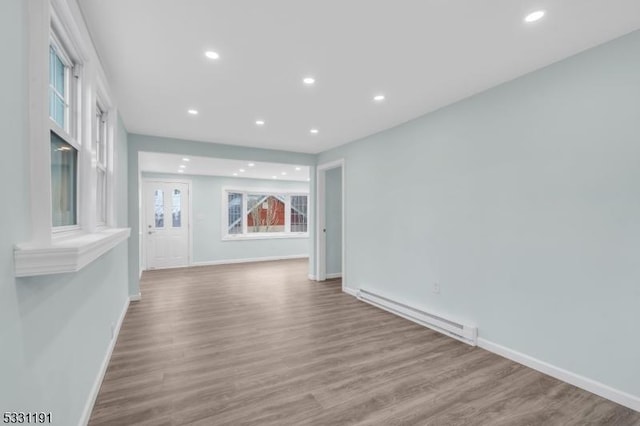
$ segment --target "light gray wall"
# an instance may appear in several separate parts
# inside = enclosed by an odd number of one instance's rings
[[[155,178],[184,179],[192,181],[191,197],[193,224],[193,262],[204,262],[271,257],[278,256],[309,255],[309,238],[286,238],[251,240],[222,241],[222,194],[223,188],[232,188],[241,189],[246,188],[270,191],[291,191],[308,192],[310,185],[306,182],[277,181],[253,179],[237,179],[224,177],[143,173],[143,178]]]
[[[0,71],[0,81],[7,82],[0,97],[0,133],[5,154],[0,156],[0,174],[3,183],[3,198],[12,202],[0,209],[0,354],[0,411],[52,412],[53,424],[65,426],[77,424],[84,408],[110,342],[112,324],[120,316],[127,298],[127,246],[123,243],[77,273],[16,279],[13,273],[13,245],[30,239],[29,220],[29,165],[27,131],[27,63],[26,1],[21,0],[3,0],[0,4],[0,54],[4,60]]]
[[[348,287],[355,289],[364,286],[471,323],[476,323],[481,337],[640,397],[640,341],[637,337],[640,316],[640,34],[636,32],[400,126],[319,155],[318,165],[339,158],[346,158],[346,236]],[[432,291],[435,282],[441,285],[441,294]]]
[[[326,220],[326,273],[330,274],[342,273],[342,218],[342,167],[326,170],[325,188]]]
[[[315,194],[315,155],[296,153],[284,151],[251,148],[214,143],[210,143],[134,134],[129,134],[128,143],[128,173],[129,177],[128,196],[129,206],[139,206],[138,182],[139,184],[138,157],[138,152],[157,152],[218,158],[260,161],[295,165],[296,164],[310,166],[310,196],[313,201]],[[129,242],[129,254],[130,258],[129,271],[130,294],[139,294],[139,267],[140,261],[139,250],[140,246],[139,231],[139,212],[137,208],[130,208],[129,213],[129,223],[132,230],[132,236]],[[310,273],[313,273],[311,265],[314,265],[314,253],[311,249],[315,243],[315,237],[312,232],[309,237]],[[311,228],[315,222],[314,209],[312,205],[309,219]]]

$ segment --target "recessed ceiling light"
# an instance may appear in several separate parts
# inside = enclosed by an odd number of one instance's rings
[[[307,180],[308,181],[312,180],[308,177]]]
[[[273,175],[275,176],[272,176],[273,179],[277,179],[277,176]]]
[[[180,165],[179,167],[182,169],[186,168],[186,165]]]
[[[385,100],[385,96],[381,94],[374,96],[373,100],[377,102],[380,102]]]
[[[244,173],[245,171],[245,169],[239,169],[239,172]]]
[[[193,109],[189,109],[187,112],[192,115],[197,115],[199,113],[198,110]]]
[[[190,160],[191,159],[184,157],[186,158],[182,158],[182,161],[189,162]]]
[[[546,11],[542,10],[538,10],[528,14],[525,18],[524,21],[528,23],[531,23],[539,20],[544,17]]]
[[[254,123],[259,126],[263,126],[265,123],[266,122],[262,120],[258,120]]]
[[[315,129],[311,129],[310,132],[312,134],[318,134],[319,132],[319,130],[314,128]]]
[[[249,168],[250,167],[254,167],[256,165],[253,163],[248,163]]]
[[[288,174],[285,172],[281,172],[281,176],[282,174],[283,176]]]
[[[306,85],[313,85],[315,83],[315,79],[312,77],[306,77],[303,79],[303,83]]]
[[[296,172],[297,171],[300,171],[301,169],[301,167],[295,167]]]
[[[205,54],[206,57],[213,60],[221,58],[220,57],[220,56],[217,52],[213,51],[206,51]]]
[[[184,170],[180,169],[179,168],[178,173],[184,173]]]
[[[238,173],[233,173],[233,176],[238,176]]]

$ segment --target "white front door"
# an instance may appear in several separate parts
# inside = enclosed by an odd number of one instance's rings
[[[175,267],[188,266],[189,262],[189,183],[174,183],[160,180],[156,181],[144,181],[144,207],[145,215],[143,237],[145,242],[146,264],[146,269],[170,268]]]

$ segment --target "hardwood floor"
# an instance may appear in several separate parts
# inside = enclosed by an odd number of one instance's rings
[[[141,284],[142,300],[131,305],[125,319],[109,367],[92,414],[90,425],[499,425],[640,425],[640,414],[478,348],[474,348],[363,303],[341,292],[340,281],[317,283],[307,280],[307,260],[295,260],[145,272]]]

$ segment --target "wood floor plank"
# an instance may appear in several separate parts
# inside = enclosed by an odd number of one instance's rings
[[[91,417],[90,425],[501,425],[595,425],[640,426],[640,413],[636,412],[478,348],[474,348],[363,303],[341,292],[340,280],[318,283],[307,280],[307,262],[300,260],[202,267],[146,272],[141,282],[142,300],[130,306]]]

